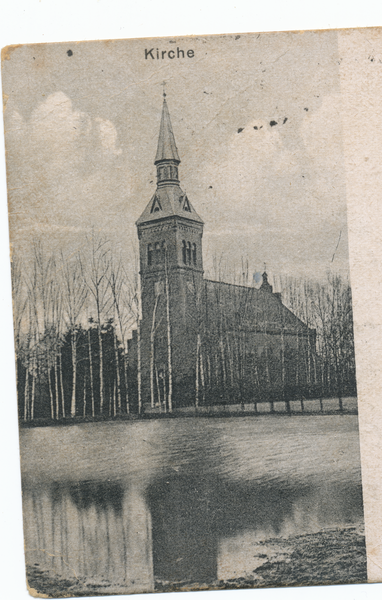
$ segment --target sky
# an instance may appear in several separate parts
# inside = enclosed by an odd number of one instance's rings
[[[135,223],[152,196],[156,185],[154,162],[162,107],[163,80],[179,155],[181,187],[205,223],[203,244],[205,274],[213,278],[215,264],[219,261],[228,280],[241,271],[243,261],[248,261],[250,274],[266,269],[276,281],[279,275],[324,279],[328,270],[348,275],[345,172],[342,143],[341,104],[337,31],[237,35],[26,45],[13,49],[3,63],[3,82],[11,243],[27,262],[33,239],[41,239],[47,248],[62,249],[68,256],[86,244],[92,229],[107,237],[129,266],[133,264],[137,240]],[[166,52],[165,59],[145,57],[145,50],[155,49]],[[185,58],[168,59],[167,52],[179,48],[185,52]],[[193,57],[187,57],[187,50],[193,50]]]

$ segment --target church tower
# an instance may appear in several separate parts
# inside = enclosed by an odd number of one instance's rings
[[[162,401],[161,394],[166,397],[166,386],[174,384],[174,398],[184,394],[180,388],[195,368],[194,359],[196,348],[198,313],[198,299],[200,304],[203,276],[202,242],[203,222],[194,209],[186,194],[181,189],[179,179],[179,168],[180,160],[173,132],[165,94],[164,96],[157,151],[154,163],[157,170],[157,186],[154,194],[137,222],[140,253],[140,265],[142,312],[142,382],[150,381],[150,389],[142,390],[144,402]]]

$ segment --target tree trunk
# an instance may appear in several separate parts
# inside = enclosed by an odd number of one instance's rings
[[[166,309],[167,331],[167,348],[168,370],[169,385],[168,394],[168,410],[171,414],[173,409],[172,404],[173,383],[172,378],[172,350],[170,312],[170,295],[168,274],[167,265],[167,253],[166,251],[165,270],[165,278],[166,300]]]
[[[56,418],[58,421],[59,417],[59,395],[58,374],[58,370],[57,363],[58,357],[57,353],[55,353],[54,362],[54,367],[55,387],[55,396],[56,414]]]
[[[116,390],[117,394],[117,402],[118,414],[121,414],[122,410],[121,397],[121,383],[120,379],[119,362],[119,358],[117,342],[117,338],[115,330],[114,331],[114,346],[115,358],[116,378],[117,386]]]
[[[100,414],[103,415],[104,399],[104,392],[103,369],[103,349],[102,334],[100,322],[98,322],[98,331],[99,353],[99,367],[100,389]]]
[[[85,419],[86,415],[86,374],[85,372],[84,378],[83,395],[83,416]]]
[[[197,337],[196,354],[195,385],[195,408],[197,409],[199,405],[199,371],[200,349],[200,335],[198,332]]]
[[[117,412],[117,388],[115,379],[114,378],[113,391],[113,416],[116,416]],[[120,414],[120,407],[118,404],[118,408],[119,412],[118,414]]]
[[[34,418],[34,414],[35,400],[35,389],[36,379],[35,370],[32,375],[32,383],[31,402],[31,419],[33,422]]]
[[[308,334],[307,343],[308,341],[307,350],[307,373],[308,385],[310,389],[311,381],[311,354],[310,341],[310,337]]]
[[[316,354],[316,350],[313,354],[312,352],[312,357],[314,372],[314,385],[317,386],[317,365]]]
[[[220,351],[221,359],[221,367],[222,373],[223,385],[224,391],[226,388],[226,371],[225,360],[224,343],[222,337],[220,337],[219,342]]]
[[[342,413],[343,411],[342,390],[341,379],[337,356],[335,354],[335,374],[336,378],[337,392],[339,403],[339,409]]]
[[[76,391],[77,369],[77,356],[76,358],[77,350],[77,332],[75,328],[71,334],[71,343],[72,365],[72,384],[71,407],[71,417],[75,417],[76,413]]]
[[[164,411],[166,414],[167,410],[167,394],[166,377],[166,373],[164,373],[163,376],[163,389],[164,407]]]
[[[284,330],[282,326],[281,333],[281,364],[282,386],[282,396],[285,402],[286,410],[289,415],[290,412],[290,403],[288,398],[286,398],[285,393],[285,349]]]
[[[254,369],[255,375],[255,384],[256,392],[258,395],[260,388],[259,377],[257,363],[256,357],[255,359]],[[256,397],[255,395],[254,408],[254,412],[256,413],[258,412],[257,408],[257,404]]]
[[[51,411],[51,417],[53,421],[54,419],[54,401],[52,387],[51,381],[51,377],[50,366],[49,361],[47,361],[48,385],[50,401]]]
[[[212,377],[211,368],[211,360],[209,354],[207,353],[206,361],[207,365],[207,375],[208,385],[209,395],[211,392],[211,385],[212,385],[211,381]]]
[[[138,413],[141,414],[142,408],[142,388],[141,365],[141,329],[140,320],[138,314],[137,321],[137,374],[138,396]]]
[[[25,376],[24,397],[24,421],[27,421],[29,418],[29,368],[27,365],[26,370]]]
[[[154,308],[153,309],[152,322],[150,334],[150,387],[151,407],[153,410],[155,403],[154,378],[154,372],[155,350],[155,334],[156,326],[155,328],[156,320],[156,313],[160,296],[158,293],[155,298]]]
[[[160,412],[162,412],[162,406],[159,381],[158,370],[156,366],[155,368],[155,375],[157,391],[157,395],[158,399],[159,407]]]
[[[62,353],[60,348],[59,355],[59,360],[60,378],[61,394],[62,414],[63,418],[67,417],[66,416],[65,409],[65,401],[64,392],[63,379],[62,358]]]
[[[89,359],[89,363],[90,381],[91,393],[92,413],[92,417],[96,416],[95,415],[95,408],[94,389],[93,368],[92,356],[91,345],[91,333],[89,328],[88,333],[88,339]]]
[[[130,413],[129,394],[128,371],[127,373],[127,355],[125,349],[124,350],[123,362],[124,364],[124,373],[125,389],[125,393],[126,413],[128,414]]]
[[[233,352],[231,349],[229,341],[229,335],[227,331],[226,336],[226,341],[227,349],[228,361],[230,373],[230,377],[232,389],[234,389],[234,365]]]
[[[202,350],[200,347],[200,375],[202,390],[203,405],[205,405],[205,379],[204,372],[203,357]]]

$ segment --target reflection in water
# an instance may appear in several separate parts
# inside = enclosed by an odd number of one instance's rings
[[[217,478],[211,480],[182,477],[161,480],[149,490],[149,503],[152,512],[154,573],[156,579],[174,582],[182,581],[203,582],[236,577],[238,573],[248,573],[250,561],[248,555],[245,560],[231,550],[228,562],[223,556],[227,547],[231,546],[230,541],[235,540],[240,548],[244,539],[249,540],[252,545],[259,541],[279,536],[289,536],[315,532],[328,527],[343,527],[362,521],[362,495],[361,486],[344,484],[318,487],[289,487],[287,483],[262,487],[257,484],[233,484]]]
[[[24,493],[25,521],[24,529],[27,561],[45,566],[64,576],[71,577],[85,576],[118,583],[126,587],[128,591],[152,591],[154,586],[153,577],[151,529],[151,519],[144,496],[138,488],[132,486],[125,489],[118,483],[79,482],[81,483],[55,483],[45,490],[26,489]]]
[[[82,444],[85,439],[89,458],[93,449],[89,429],[77,428],[78,455],[70,478],[66,461],[48,473],[49,464],[36,461],[35,470],[23,470],[26,557],[29,565],[38,564],[64,577],[84,578],[97,584],[107,581],[119,584],[121,592],[153,591],[155,582],[190,582],[205,583],[246,575],[260,564],[254,558],[256,544],[271,538],[297,536],[362,523],[362,498],[357,449],[350,455],[343,450],[349,450],[350,422],[339,421],[331,445],[332,461],[323,462],[328,431],[320,432],[317,426],[300,434],[293,421],[284,422],[277,439],[272,430],[267,438],[263,428],[251,433],[252,428],[260,426],[254,421],[236,419],[234,434],[232,424],[196,422],[192,427],[189,422],[165,423],[149,438],[150,428],[131,432],[127,423],[117,428],[97,429],[109,438],[115,454],[106,453],[109,462],[82,460]],[[138,464],[134,463],[134,448],[140,438]],[[300,447],[311,454],[302,458],[296,452]],[[256,453],[247,444],[256,437]],[[37,444],[39,432],[34,431],[33,443]],[[33,445],[30,440],[24,446],[24,452]],[[301,468],[302,460],[311,470]],[[56,439],[57,446],[66,439]],[[339,454],[332,454],[335,446]],[[129,460],[123,461],[124,452]],[[321,423],[328,423],[323,416]]]

